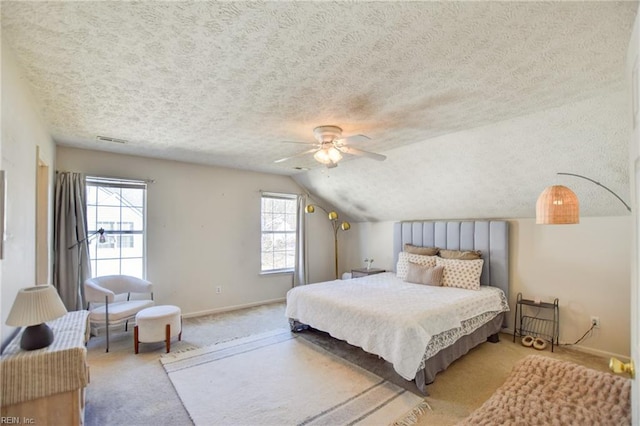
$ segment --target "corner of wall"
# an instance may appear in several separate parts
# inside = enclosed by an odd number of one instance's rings
[[[2,124],[2,133],[0,141],[0,168],[6,173],[4,258],[0,262],[1,319],[2,323],[1,341],[5,343],[16,332],[15,328],[7,326],[5,322],[17,292],[21,288],[35,285],[35,271],[36,245],[35,241],[37,153],[39,146],[41,157],[50,164],[54,164],[55,154],[55,144],[42,117],[38,100],[34,96],[11,48],[2,40],[2,59],[0,69],[1,82]]]

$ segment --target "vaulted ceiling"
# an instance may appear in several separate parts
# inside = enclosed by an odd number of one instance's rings
[[[575,178],[555,176],[556,171],[588,175],[629,199],[628,136],[631,128],[630,97],[625,78],[626,52],[638,3],[634,2],[33,2],[2,1],[2,38],[15,54],[42,106],[44,117],[57,144],[288,175],[318,197],[358,220],[389,220],[437,218],[532,217],[537,194],[548,184],[563,183],[577,190],[585,215],[626,215],[624,207],[599,187]],[[308,147],[282,141],[313,141],[313,127],[329,124],[342,126],[345,135],[364,134],[372,138],[356,146],[388,156],[384,162],[347,156],[336,168],[326,169],[309,155],[274,164],[275,160],[305,151]],[[95,140],[98,135],[127,140],[124,144]]]

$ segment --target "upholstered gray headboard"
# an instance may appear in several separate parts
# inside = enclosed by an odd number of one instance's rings
[[[419,246],[437,247],[452,250],[481,250],[484,263],[481,278],[481,284],[494,286],[502,289],[508,300],[509,294],[509,224],[505,221],[411,221],[394,223],[394,267],[397,262],[399,252],[403,251],[403,246],[407,243]]]

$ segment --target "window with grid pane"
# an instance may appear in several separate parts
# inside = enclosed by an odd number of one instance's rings
[[[293,272],[295,265],[295,253],[297,237],[296,225],[297,221],[296,195],[286,194],[262,194],[261,219],[262,240],[261,245],[261,272]]]
[[[145,250],[145,235],[146,183],[137,181],[129,181],[92,177],[87,177],[87,218],[89,235],[93,234],[102,228],[104,232],[105,241],[101,243],[97,236],[89,241],[92,276],[99,276],[117,274],[129,275],[141,278],[145,278],[146,273]]]

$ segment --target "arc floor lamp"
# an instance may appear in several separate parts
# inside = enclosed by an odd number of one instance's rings
[[[99,242],[103,244],[106,240],[105,235],[105,231],[103,228],[99,228],[98,230],[78,241],[72,245],[68,247],[68,251],[78,246],[77,267],[77,286],[76,290],[81,301],[80,306],[82,306],[82,302],[81,291],[80,289],[83,284],[82,279],[82,269],[81,262],[83,253],[82,246],[83,243],[90,243],[99,233]]]
[[[333,231],[334,237],[334,246],[335,268],[335,278],[338,279],[339,278],[338,265],[338,230],[346,231],[350,229],[350,223],[346,221],[340,222],[339,219],[338,213],[334,211],[328,211],[318,205],[313,204],[309,204],[305,207],[305,211],[308,215],[314,213],[316,207],[320,209],[326,213],[331,223]]]
[[[536,205],[536,224],[575,224],[579,223],[579,202],[575,193],[567,187],[562,185],[553,185],[545,189],[538,198]],[[614,192],[604,185],[590,178],[578,174],[559,172],[558,175],[567,175],[581,178],[589,181],[605,189],[613,195],[631,212],[631,207],[625,202]]]

